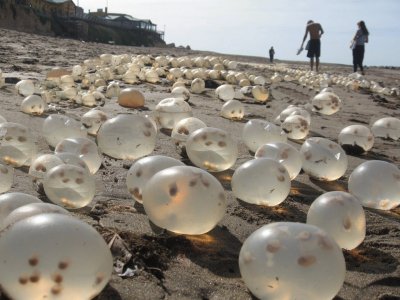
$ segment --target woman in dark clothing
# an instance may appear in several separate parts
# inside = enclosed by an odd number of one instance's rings
[[[368,39],[369,33],[367,29],[364,21],[361,21],[357,23],[358,27],[358,29],[352,41],[352,45],[351,46],[353,54],[353,71],[356,72],[358,67],[360,68],[362,74],[364,75],[363,63],[365,48],[365,43],[368,43]]]

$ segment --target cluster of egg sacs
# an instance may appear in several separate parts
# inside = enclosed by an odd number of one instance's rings
[[[96,230],[86,223],[70,215],[68,211],[54,204],[44,203],[36,197],[22,193],[14,192],[2,194],[0,198],[0,263],[2,272],[0,272],[0,283],[3,292],[13,299],[92,299],[101,292],[111,278],[113,267],[113,259],[109,248],[103,238]]]

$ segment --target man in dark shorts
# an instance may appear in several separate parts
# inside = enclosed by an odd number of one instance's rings
[[[310,59],[310,66],[311,70],[313,70],[314,62],[314,56],[316,60],[316,70],[318,73],[319,69],[319,61],[321,44],[320,40],[321,36],[324,32],[321,25],[311,20],[307,22],[306,30],[301,47],[302,49],[309,32],[310,36],[310,39],[307,45],[306,50],[308,50],[307,55]]]

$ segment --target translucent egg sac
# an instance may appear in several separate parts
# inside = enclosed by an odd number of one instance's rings
[[[301,156],[298,150],[289,144],[281,142],[273,142],[275,143],[270,143],[262,145],[258,148],[255,154],[255,158],[267,158],[272,159],[278,162],[284,166],[287,170],[292,181],[300,173],[302,165],[302,161]]]
[[[57,158],[61,159],[64,164],[68,164],[73,165],[80,167],[84,169],[88,172],[90,172],[88,167],[86,163],[76,154],[68,152],[61,152],[63,153],[58,153],[54,154]]]
[[[81,208],[89,204],[93,199],[95,192],[95,180],[93,176],[83,168],[68,164],[64,164],[55,167],[48,171],[43,182],[43,187],[47,197],[54,203],[68,209],[74,209]]]
[[[98,131],[100,127],[108,118],[106,114],[102,111],[98,109],[91,109],[86,113],[82,116],[81,121],[83,125],[87,130],[88,135],[96,136]]]
[[[229,84],[224,84],[216,88],[215,93],[218,99],[225,101],[228,101],[233,99],[235,95],[235,92],[233,86]]]
[[[38,115],[44,114],[43,113],[47,106],[46,102],[40,96],[36,95],[30,95],[23,100],[21,104],[21,111],[27,114]]]
[[[347,169],[348,161],[345,151],[337,143],[325,138],[313,137],[307,139],[303,144],[300,149],[303,164],[302,167],[306,174],[319,180],[328,181],[332,181],[337,179],[344,175]]]
[[[119,84],[116,82],[113,82],[109,83],[106,89],[105,97],[106,96],[108,98],[118,97],[121,91]]]
[[[10,190],[12,186],[14,177],[14,168],[11,167],[0,163],[0,194],[6,192]]]
[[[3,227],[3,222],[4,220],[12,211],[21,206],[32,203],[42,203],[42,201],[36,197],[32,196],[28,194],[17,192],[10,192],[12,193],[7,193],[0,195],[0,231]]]
[[[40,189],[43,183],[43,181],[47,172],[54,167],[58,166],[59,165],[64,164],[62,160],[60,158],[53,154],[42,154],[35,158],[32,162],[30,166],[28,174],[31,176],[32,180],[36,186]]]
[[[171,133],[172,138],[179,147],[185,148],[187,139],[191,133],[192,133],[198,129],[204,128],[208,126],[204,123],[204,122],[197,118],[193,117],[191,117],[183,119],[176,123]]]
[[[321,114],[327,115],[331,115],[339,111],[341,106],[341,101],[340,99],[335,93],[331,92],[324,92],[316,95],[312,100],[312,102],[313,110]]]
[[[307,224],[314,225],[322,229],[330,235],[336,242],[342,248],[350,250],[355,248],[362,243],[366,234],[366,224],[365,213],[359,200],[351,194],[339,191],[334,191],[325,193],[315,199],[311,205],[307,214]]]
[[[244,106],[240,101],[236,100],[229,100],[222,106],[221,111],[221,116],[228,119],[233,120],[239,120],[243,119],[244,115]]]
[[[251,92],[256,102],[258,102],[262,103],[267,101],[269,97],[269,91],[265,87],[257,85],[252,88]]]
[[[160,227],[176,233],[196,235],[205,233],[213,229],[222,218],[225,213],[227,205],[223,187],[217,179],[206,171],[194,167],[186,166],[177,166],[162,170],[154,175],[144,187],[143,196],[143,203],[146,213],[151,221],[156,225]]]
[[[341,249],[327,233],[315,226],[301,223],[281,222],[277,222],[263,226],[252,233],[243,244],[239,256],[239,266],[241,275],[247,287],[259,299],[279,300],[286,299],[304,299],[311,300],[332,299],[339,291],[344,281],[346,270],[345,261]]]
[[[0,124],[0,160],[6,164],[10,165],[14,167],[19,167],[30,164],[30,160],[36,153],[37,149],[34,138],[32,134],[27,127],[17,123],[7,122]]]
[[[142,204],[143,197],[142,196],[144,187],[150,178],[158,172],[167,168],[175,166],[184,166],[184,163],[176,159],[167,156],[155,155],[142,158],[135,162],[130,168],[127,174],[126,180],[126,184],[129,192],[132,195],[133,199]]]
[[[161,128],[169,129],[173,129],[176,123],[185,118],[192,117],[193,114],[190,105],[181,98],[167,98],[160,101],[156,106],[155,111],[155,115],[157,123],[159,124]]]
[[[154,150],[156,139],[156,130],[151,122],[145,117],[137,115],[127,114],[120,114],[115,117],[110,119],[103,123],[98,132],[97,137],[97,141],[100,151],[105,154],[118,159],[125,159],[134,160],[149,154]]]
[[[387,138],[388,139],[398,140],[400,137],[400,119],[392,117],[386,117],[378,120],[373,124],[371,129],[375,137]]]
[[[213,172],[218,172],[226,170],[233,166],[235,164],[238,154],[238,147],[236,142],[226,132],[218,128],[206,127],[205,128],[199,129],[192,133],[188,138],[186,142],[186,153],[193,164],[203,169]]]
[[[124,107],[135,108],[139,107],[143,107],[145,102],[145,98],[143,94],[138,90],[133,88],[124,88],[126,89],[122,89],[118,97],[118,104]]]
[[[19,94],[26,97],[27,96],[32,95],[35,91],[35,89],[34,84],[32,80],[20,80],[15,86],[16,89]]]
[[[245,144],[252,152],[256,152],[259,147],[264,144],[275,142],[286,142],[287,138],[286,134],[280,128],[272,123],[264,120],[258,119],[252,119],[247,122],[244,127],[242,134],[242,138]]]
[[[113,261],[111,253],[103,238],[94,228],[82,221],[69,215],[50,213],[44,213],[27,218],[15,223],[2,233],[0,241],[0,269],[8,272],[0,272],[0,281],[2,288],[9,297],[16,299],[58,299],[62,300],[81,299],[91,299],[101,292],[110,279],[113,269]]]
[[[26,204],[17,208],[11,212],[6,217],[3,222],[3,227],[5,228],[16,222],[35,215],[46,213],[59,213],[69,215],[70,213],[66,210],[58,205],[47,203],[29,203],[31,204]]]
[[[191,83],[191,92],[195,94],[199,94],[205,91],[205,83],[203,79],[199,78],[195,78]]]
[[[189,101],[190,99],[190,93],[188,89],[186,87],[182,86],[176,86],[178,87],[174,87],[171,92],[172,96],[176,98],[181,98],[185,101]]]
[[[87,138],[67,138],[58,143],[55,149],[55,154],[62,153],[71,153],[75,154],[85,162],[88,167],[91,174],[95,174],[100,167],[102,160],[97,145],[91,140]]]
[[[400,203],[400,169],[394,164],[383,161],[375,160],[371,160],[361,164],[354,169],[349,178],[348,185],[349,192],[360,200],[363,206],[373,208],[384,210],[389,210],[397,207]]]
[[[349,154],[360,154],[370,150],[373,146],[374,142],[374,137],[371,131],[368,127],[361,125],[351,125],[342,129],[338,137],[338,141],[342,148]]]
[[[281,127],[285,133],[286,133],[288,138],[297,140],[305,138],[308,135],[309,131],[309,123],[306,118],[303,117],[299,115],[289,115],[284,121],[281,125]]]
[[[67,116],[63,115],[51,114],[53,115],[48,116],[43,123],[43,128],[42,126],[43,134],[44,138],[45,136],[46,141],[50,146],[54,147],[61,141],[66,138],[79,137],[87,137],[87,132],[83,126],[77,121]]]
[[[246,202],[259,205],[272,206],[278,205],[285,200],[289,193],[291,184],[289,174],[285,167],[278,162],[274,160],[266,158],[261,158],[248,161],[236,169],[232,177],[231,185],[234,195],[238,198]]]

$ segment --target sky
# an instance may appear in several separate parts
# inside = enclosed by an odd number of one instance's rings
[[[357,28],[357,21],[364,20],[370,33],[369,42],[366,46],[364,64],[368,66],[400,66],[400,0],[240,0],[78,0],[73,1],[87,12],[108,6],[108,12],[117,13],[124,13],[140,19],[149,19],[157,25],[157,30],[165,32],[165,43],[173,43],[177,46],[189,46],[194,50],[207,50],[221,53],[268,57],[269,47],[274,46],[276,59],[307,61],[306,52],[296,55],[303,38],[307,21],[312,20],[321,24],[325,32],[321,40],[321,62],[347,64],[352,64],[352,53],[349,47]]]

